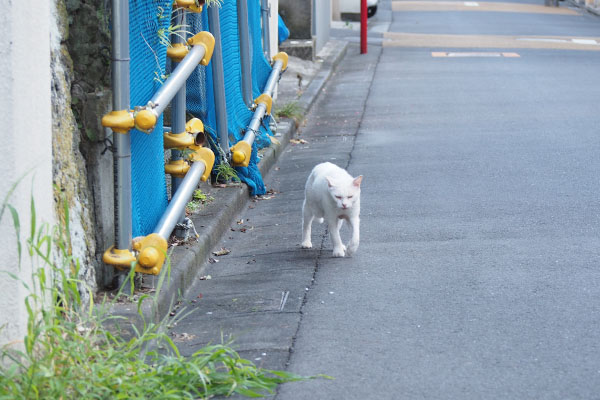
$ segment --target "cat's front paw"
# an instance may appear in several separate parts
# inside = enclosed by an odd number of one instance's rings
[[[349,256],[351,256],[355,254],[358,248],[358,243],[354,243],[350,242],[347,247],[346,251],[346,255]]]
[[[312,244],[311,241],[305,241],[301,243],[301,247],[304,249],[310,249],[312,248]]]
[[[346,252],[346,247],[342,245],[342,246],[334,248],[333,251],[333,257],[344,257]]]

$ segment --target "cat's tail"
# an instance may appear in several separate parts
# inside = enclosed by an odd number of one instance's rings
[[[324,218],[322,217],[320,218],[316,218],[316,221],[321,224],[324,222]]]

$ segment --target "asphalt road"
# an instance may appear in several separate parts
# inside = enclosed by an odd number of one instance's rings
[[[480,2],[446,4],[444,11],[433,11],[427,2],[383,2],[373,21],[368,54],[359,56],[356,30],[334,32],[352,43],[343,60],[321,93],[298,137],[303,140],[289,146],[265,181],[271,194],[246,206],[221,244],[230,253],[213,256],[217,261],[206,270],[212,279],[199,280],[183,299],[197,311],[171,332],[184,355],[207,343],[232,340],[240,354],[267,368],[282,368],[305,375],[326,374],[336,377],[282,385],[275,399],[600,399],[600,139],[599,135],[600,63],[600,17],[566,9],[551,14],[533,2],[492,5]],[[336,163],[355,175],[362,174],[361,244],[354,258],[334,258],[324,225],[313,227],[313,250],[301,250],[301,211],[304,184],[313,166],[325,160]]]
[[[327,237],[315,261],[316,270],[304,302],[288,370],[302,374],[325,373],[337,378],[284,385],[276,399],[591,399],[600,397],[600,199],[599,178],[600,18],[579,11],[550,14],[535,10],[511,12],[511,2],[499,11],[455,10],[435,12],[423,1],[424,9],[402,10],[402,2],[395,1],[388,32],[383,34],[382,48],[372,41],[368,55],[359,56],[352,47],[303,132],[310,144],[325,136],[332,142],[320,152],[321,159],[336,161],[355,175],[363,174],[361,246],[353,259],[333,259]],[[492,35],[507,35],[545,48],[500,47],[482,48],[477,44]],[[399,43],[397,34],[435,34],[437,47],[415,47]],[[446,48],[444,41],[457,46],[453,35],[464,35],[462,46]],[[598,39],[583,50],[567,50],[571,46]],[[343,147],[348,155],[331,154]],[[300,157],[300,149],[293,149],[291,157]],[[355,99],[367,95],[363,105]]]

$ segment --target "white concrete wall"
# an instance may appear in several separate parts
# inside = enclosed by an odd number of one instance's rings
[[[330,0],[314,0],[312,22],[313,20],[313,33],[315,40],[315,54],[318,54],[320,51],[329,40],[330,34],[330,29],[332,17],[332,5]]]
[[[271,57],[278,53],[278,7],[279,3],[278,0],[270,0],[270,7],[271,11],[270,16],[270,22],[269,26],[270,32],[270,43]]]
[[[18,266],[16,239],[10,213],[6,209],[0,222],[1,254],[0,270],[7,270],[25,279],[31,276],[32,265],[29,259],[24,240],[29,233],[30,214],[29,209],[31,194],[35,200],[38,218],[53,224],[51,99],[50,45],[51,0],[34,0],[30,2],[18,1],[8,2],[0,16],[0,117],[1,127],[0,174],[2,181],[0,188],[0,201],[3,201],[13,183],[24,177],[8,201],[19,211],[23,259],[20,272]],[[20,284],[1,274],[0,279],[0,326],[5,326],[0,332],[0,344],[21,340],[26,327],[26,313],[23,301],[26,294]]]

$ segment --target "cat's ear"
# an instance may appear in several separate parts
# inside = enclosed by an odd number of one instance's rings
[[[326,180],[328,184],[329,189],[330,188],[335,186],[335,185],[333,181],[330,177],[325,177]]]
[[[353,181],[353,185],[357,187],[360,187],[363,177],[361,174],[360,176],[356,177]]]

